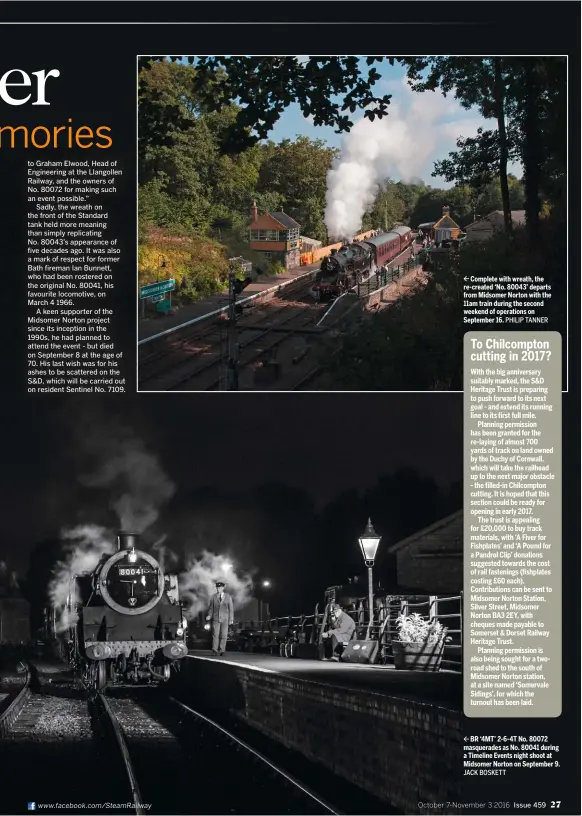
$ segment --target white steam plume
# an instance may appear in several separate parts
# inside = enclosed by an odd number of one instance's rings
[[[60,632],[75,624],[78,617],[73,605],[71,610],[67,610],[67,602],[71,594],[74,601],[75,576],[92,572],[100,561],[103,555],[114,553],[114,534],[104,528],[93,525],[83,525],[72,529],[63,531],[60,536],[67,541],[65,559],[56,565],[53,577],[49,585],[49,597],[52,604],[58,612],[57,628]]]
[[[167,534],[163,534],[152,546],[153,551],[154,550],[162,571],[164,574],[169,569],[171,569],[176,566],[179,557],[168,547],[164,543],[167,538]]]
[[[197,558],[191,558],[187,563],[187,570],[179,575],[180,596],[183,602],[188,605],[186,609],[186,618],[193,619],[198,613],[206,611],[211,595],[216,592],[215,582],[220,579],[226,583],[225,591],[232,596],[235,610],[245,605],[251,599],[252,577],[249,573],[237,573],[229,559],[223,556],[214,554],[204,550],[201,556]]]
[[[432,92],[415,93],[408,86],[405,80],[387,83],[388,89],[395,85],[401,96],[402,104],[391,102],[387,116],[372,122],[366,118],[361,118],[343,140],[341,154],[328,172],[327,183],[326,207],[324,219],[330,239],[352,239],[360,230],[364,213],[372,206],[380,183],[389,178],[396,178],[405,182],[422,175],[431,156],[454,150],[456,137],[475,134],[480,123],[474,119],[450,119],[462,115],[460,106],[451,98]]]
[[[82,477],[81,482],[90,487],[110,488],[112,492],[111,506],[118,515],[121,529],[128,532],[141,533],[157,520],[161,505],[173,495],[175,486],[164,472],[156,457],[147,451],[142,441],[132,436],[117,441],[115,452],[108,456],[95,473]]]

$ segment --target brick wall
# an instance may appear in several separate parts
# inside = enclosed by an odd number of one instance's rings
[[[426,813],[428,809],[419,807],[419,802],[435,802],[460,801],[462,774],[462,713],[445,708],[373,693],[338,688],[281,675],[264,673],[237,666],[206,661],[193,661],[196,669],[189,672],[199,690],[196,700],[200,706],[213,700],[214,707],[225,702],[233,713],[261,732],[310,758],[390,804],[402,814]],[[449,813],[445,806],[437,808],[439,813]]]

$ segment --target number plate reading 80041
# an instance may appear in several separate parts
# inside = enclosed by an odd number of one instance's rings
[[[133,576],[149,574],[154,574],[158,571],[153,568],[149,567],[120,567],[118,570],[119,575],[129,576]]]

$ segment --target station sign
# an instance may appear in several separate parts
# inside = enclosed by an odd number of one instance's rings
[[[140,287],[140,299],[144,299],[154,297],[167,292],[173,291],[175,288],[175,279],[170,279],[145,285]]]

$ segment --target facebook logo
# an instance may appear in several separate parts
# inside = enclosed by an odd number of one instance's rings
[[[28,802],[28,811],[35,811],[36,809],[36,802]]]

